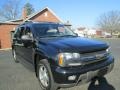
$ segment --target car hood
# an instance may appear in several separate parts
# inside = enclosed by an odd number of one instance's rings
[[[39,41],[41,42],[39,43],[49,46],[49,49],[51,47],[56,49],[60,51],[61,52],[74,52],[85,53],[97,51],[104,50],[108,48],[108,45],[106,43],[95,40],[90,39],[86,38],[76,37],[63,37],[59,38],[54,38],[50,39],[46,38]]]

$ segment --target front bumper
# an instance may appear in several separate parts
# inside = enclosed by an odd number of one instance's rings
[[[114,58],[112,56],[108,56],[110,57],[106,60],[92,64],[79,67],[72,67],[66,68],[51,66],[51,70],[53,74],[54,80],[60,87],[68,87],[75,86],[79,84],[87,83],[88,82],[93,78],[97,76],[103,76],[108,73],[113,69],[114,63]],[[69,75],[70,76],[75,76],[77,77],[73,80],[68,80]]]

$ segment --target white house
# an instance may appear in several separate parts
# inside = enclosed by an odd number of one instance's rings
[[[74,31],[74,32],[78,34],[78,36],[85,37],[91,37],[96,35],[97,36],[102,36],[102,30],[101,30],[94,28],[87,28],[83,27],[85,28],[81,27],[83,28],[79,28]]]

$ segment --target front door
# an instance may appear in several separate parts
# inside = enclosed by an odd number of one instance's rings
[[[29,63],[33,63],[32,57],[33,55],[32,56],[33,50],[32,37],[33,39],[32,34],[30,28],[25,26],[21,26],[19,29],[19,34],[17,38],[16,37],[15,46],[17,55],[21,57],[21,60],[25,60],[29,62]],[[22,39],[22,37],[26,36],[24,35],[29,36],[30,36],[31,40],[26,39]]]
[[[24,59],[33,64],[33,49],[34,51],[33,46],[33,35],[30,28],[29,27],[25,27],[24,33],[21,37],[21,40],[23,44],[23,47],[21,47],[21,50],[23,53],[22,52]],[[29,38],[27,39],[22,39],[23,36],[27,36]]]

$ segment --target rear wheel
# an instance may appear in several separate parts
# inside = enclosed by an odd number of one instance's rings
[[[53,78],[49,64],[47,61],[48,60],[43,59],[45,60],[40,60],[38,65],[37,66],[37,72],[38,78],[40,85],[43,90],[57,90],[57,87],[53,79]]]
[[[19,63],[19,60],[18,62],[16,52],[13,48],[12,52],[14,61],[17,63]]]

